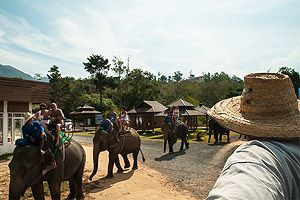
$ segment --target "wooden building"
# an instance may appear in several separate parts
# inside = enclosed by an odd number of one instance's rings
[[[22,134],[21,128],[24,123],[24,113],[28,112],[32,112],[32,104],[40,103],[44,102],[45,103],[49,103],[49,85],[45,82],[25,80],[17,78],[12,78],[0,77],[0,155],[6,153],[11,153],[15,146],[14,144],[16,139],[21,138]]]
[[[179,109],[179,118],[188,125],[189,129],[194,130],[198,128],[198,117],[201,116],[207,116],[205,109],[210,109],[205,106],[201,106],[203,105],[197,107],[194,105],[184,100],[180,99],[166,106],[169,108],[169,109],[173,107],[178,107]]]
[[[165,106],[160,103],[156,101],[145,101],[145,100],[142,102],[133,109],[129,111],[128,112],[129,117],[130,121],[130,127],[134,128],[138,130],[154,130],[154,128],[160,128],[163,122],[163,118],[159,117],[156,117],[157,114],[162,113],[167,109]]]
[[[76,108],[76,111],[71,112],[70,115],[73,122],[73,128],[74,130],[76,126],[78,127],[82,127],[84,131],[86,127],[94,127],[98,124],[100,124],[100,122],[103,118],[102,113],[94,109],[96,108],[93,107],[88,105],[84,105],[84,106]]]

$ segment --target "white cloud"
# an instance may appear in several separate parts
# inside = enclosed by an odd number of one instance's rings
[[[54,64],[60,66],[64,75],[79,77],[88,74],[84,71],[82,63],[92,54],[100,54],[111,60],[115,56],[120,56],[124,61],[130,56],[130,67],[141,67],[156,74],[159,70],[164,75],[171,75],[176,71],[182,71],[186,77],[191,69],[195,75],[200,75],[204,72],[218,72],[222,71],[241,77],[250,72],[267,70],[269,66],[290,64],[297,68],[300,64],[299,57],[296,51],[300,45],[300,26],[299,22],[287,20],[292,18],[298,13],[293,13],[299,5],[298,1],[268,0],[264,1],[252,0],[241,1],[237,0],[229,1],[207,0],[195,1],[191,0],[183,1],[172,0],[155,2],[146,0],[140,1],[92,1],[86,2],[76,1],[72,4],[64,2],[32,2],[26,5],[32,6],[36,12],[44,16],[40,26],[24,16],[18,17],[13,15],[9,16],[0,13],[0,28],[1,61],[11,65],[15,63],[34,66],[38,70],[46,72]]]

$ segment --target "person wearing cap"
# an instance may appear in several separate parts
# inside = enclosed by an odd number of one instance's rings
[[[60,128],[63,122],[64,116],[64,115],[61,109],[57,107],[57,104],[55,103],[51,103],[50,106],[51,109],[45,114],[44,119],[50,119],[50,124],[54,126],[55,126],[55,135],[53,136],[55,141],[56,141],[56,146],[60,145],[59,144],[60,135],[59,137],[59,135],[61,130]],[[48,129],[49,128],[45,128],[45,130],[48,134],[52,135]]]
[[[43,149],[46,137],[46,134],[44,133],[44,129],[39,122],[35,120],[35,115],[28,112],[24,115],[25,119],[25,123],[22,127],[22,132],[24,140],[25,139],[30,143],[28,144],[39,145],[40,145],[41,153],[44,154],[44,153]]]
[[[287,75],[274,73],[255,73],[244,76],[244,89],[241,96],[223,100],[215,104],[207,113],[222,125],[233,131],[244,134],[249,140],[237,148],[233,154],[228,158],[222,171],[214,186],[208,195],[207,200],[220,199],[280,199],[293,200],[300,199],[300,113],[300,102],[296,96],[290,79]]]

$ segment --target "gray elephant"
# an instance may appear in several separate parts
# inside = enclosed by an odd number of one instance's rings
[[[121,133],[119,137],[119,141],[114,140],[118,130],[114,128],[108,133],[101,129],[97,129],[95,135],[93,139],[93,156],[94,168],[92,173],[89,179],[91,180],[96,173],[98,169],[99,152],[108,150],[109,154],[108,173],[106,178],[113,178],[113,167],[115,163],[118,170],[118,174],[124,171],[121,166],[119,160],[118,154],[121,154],[124,159],[125,164],[125,168],[131,167],[126,154],[132,153],[133,155],[134,162],[132,170],[138,169],[137,160],[138,155],[139,151],[141,152],[143,161],[145,161],[144,156],[140,148],[141,146],[141,140],[139,135],[135,129],[131,128],[127,131],[125,133]]]
[[[162,127],[161,128],[162,131],[164,136],[164,154],[166,151],[166,147],[168,142],[169,148],[169,153],[173,153],[173,145],[177,142],[177,138],[180,138],[181,140],[181,145],[180,150],[183,150],[184,144],[187,150],[189,148],[188,137],[188,127],[182,122],[176,122],[175,124],[171,123],[163,123]]]
[[[53,155],[48,151],[43,155],[41,155],[40,148],[36,146],[29,145],[25,146],[17,146],[14,151],[12,160],[9,164],[10,174],[9,195],[9,199],[12,200],[20,199],[24,194],[27,188],[31,187],[34,198],[40,200],[45,199],[44,194],[43,181],[47,181],[49,186],[51,197],[54,200],[60,200],[61,181],[69,181],[70,193],[67,199],[84,199],[82,187],[82,180],[84,168],[85,167],[86,155],[84,150],[80,144],[73,140],[67,147],[61,149],[54,146],[53,142],[47,143],[50,147],[54,155],[57,167],[49,172],[44,171],[51,161],[50,156],[51,155],[53,160]]]

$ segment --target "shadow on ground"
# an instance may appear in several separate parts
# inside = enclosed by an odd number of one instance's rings
[[[128,180],[129,179],[133,176],[134,172],[134,170],[131,170],[131,171],[124,173],[116,173],[114,174],[114,178],[101,178],[97,180],[89,182],[84,183],[83,189],[84,187],[84,192],[91,193],[96,193],[100,191],[102,191],[113,186],[116,183]]]
[[[166,154],[161,156],[161,157],[156,158],[153,160],[158,161],[169,161],[173,159],[178,156],[181,156],[185,154],[185,151],[183,150],[182,150],[175,152]]]

